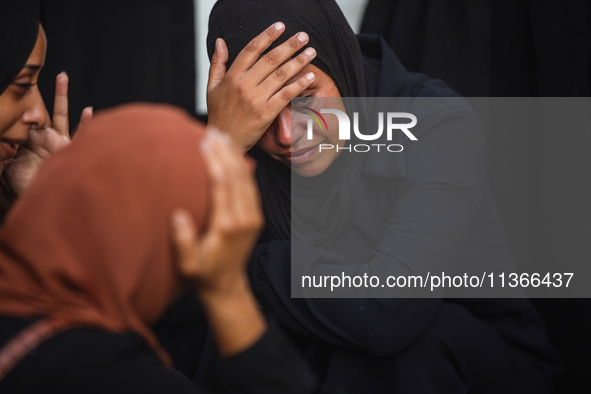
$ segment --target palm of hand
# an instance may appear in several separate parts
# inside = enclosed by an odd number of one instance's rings
[[[37,127],[30,127],[28,134],[28,140],[25,145],[21,146],[14,160],[6,166],[2,173],[7,185],[13,191],[15,198],[21,195],[34,179],[44,161],[70,143],[68,112],[68,75],[60,72],[56,78],[56,85],[54,105],[53,119],[48,119],[47,126]],[[93,115],[93,107],[87,107],[82,112],[80,120],[80,126],[92,119]],[[1,194],[7,194],[3,190]]]
[[[50,156],[66,146],[71,142],[68,133],[62,133],[52,128],[46,127],[47,128],[33,129],[29,130],[29,138],[26,144],[20,148],[16,157],[10,164],[8,164],[3,172],[4,177],[12,189],[16,196],[20,196],[29,185],[35,177],[42,163]]]

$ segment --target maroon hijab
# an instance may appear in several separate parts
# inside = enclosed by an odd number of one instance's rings
[[[170,358],[160,347],[149,326],[157,320],[180,290],[180,282],[170,242],[170,215],[176,207],[186,208],[193,215],[200,233],[204,232],[209,202],[208,183],[199,145],[205,128],[179,109],[161,105],[134,104],[100,113],[75,139],[70,146],[53,157],[43,166],[37,178],[8,215],[0,237],[0,315],[17,317],[46,316],[79,326],[95,327],[115,332],[131,331],[141,335],[168,365]]]

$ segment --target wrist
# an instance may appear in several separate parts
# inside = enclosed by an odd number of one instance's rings
[[[201,286],[196,288],[197,294],[206,308],[226,304],[232,304],[238,302],[251,293],[250,285],[246,275],[242,274],[228,281],[222,285],[210,286]]]
[[[241,352],[251,346],[262,336],[266,329],[266,323],[248,283],[246,275],[230,289],[211,291],[197,291],[205,310],[209,321],[213,329],[218,349],[221,355],[228,356]]]

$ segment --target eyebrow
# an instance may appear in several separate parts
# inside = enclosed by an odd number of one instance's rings
[[[41,65],[33,64],[27,64],[23,67],[25,68],[33,70],[39,70],[41,69]]]

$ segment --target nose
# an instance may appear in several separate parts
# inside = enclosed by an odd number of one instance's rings
[[[276,128],[275,139],[277,143],[282,146],[287,147],[296,143],[300,139],[305,135],[305,131],[298,122],[292,125],[292,119],[290,107],[286,107],[280,112],[275,121],[276,123]]]
[[[47,121],[49,117],[44,101],[41,95],[37,85],[35,85],[30,92],[28,97],[26,98],[25,109],[21,119],[24,123],[28,125],[32,128],[39,128],[47,125]]]

